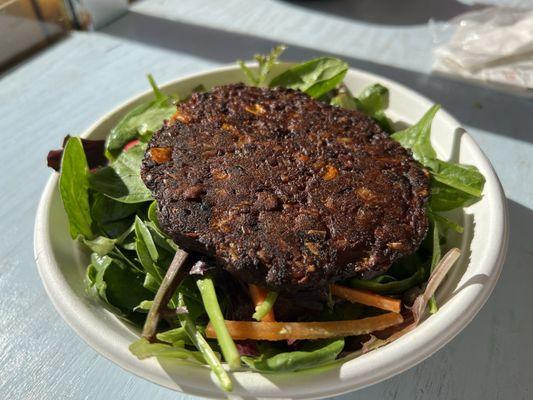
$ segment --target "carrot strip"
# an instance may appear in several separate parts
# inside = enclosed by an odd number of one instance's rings
[[[264,302],[268,294],[268,290],[259,287],[253,284],[249,284],[249,291],[255,308]],[[267,322],[276,322],[275,315],[273,309],[271,309],[260,321]]]
[[[248,339],[257,340],[267,340],[271,341],[288,340],[318,339],[351,336],[365,334],[381,330],[404,322],[401,314],[393,313],[388,313],[377,316],[356,320],[315,322],[263,322],[241,321],[232,321],[226,320],[225,323],[232,338],[236,340],[244,340]],[[216,334],[211,324],[208,324],[205,332],[206,338],[216,338]]]
[[[401,309],[401,301],[390,297],[380,295],[369,291],[351,288],[334,284],[330,284],[330,288],[332,295],[336,296],[349,301],[366,305],[397,313],[399,313]]]

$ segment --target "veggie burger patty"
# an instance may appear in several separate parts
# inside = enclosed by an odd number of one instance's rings
[[[142,165],[142,179],[157,201],[159,222],[163,230],[186,250],[208,255],[213,261],[244,281],[279,290],[316,287],[350,277],[369,278],[386,271],[395,260],[416,250],[426,234],[428,223],[424,206],[429,196],[429,174],[411,157],[410,152],[388,137],[375,122],[360,112],[335,107],[315,100],[303,93],[288,89],[269,89],[234,84],[216,87],[210,92],[193,94],[189,100],[180,104],[174,119],[153,135]]]

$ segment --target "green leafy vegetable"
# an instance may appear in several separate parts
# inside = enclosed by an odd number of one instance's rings
[[[135,242],[136,252],[141,263],[148,276],[156,281],[158,286],[161,284],[164,274],[157,265],[159,254],[151,235],[147,228],[138,216],[135,219],[135,231],[136,237]]]
[[[159,357],[170,358],[185,359],[202,363],[205,363],[204,358],[200,352],[187,350],[183,346],[183,342],[179,343],[177,342],[172,345],[160,343],[151,343],[143,337],[129,346],[129,349],[131,353],[141,360],[151,357]]]
[[[392,277],[386,275],[382,275],[376,278],[369,280],[362,280],[353,278],[349,281],[349,285],[354,288],[370,290],[375,293],[384,294],[400,294],[415,286],[416,286],[423,282],[426,278],[426,273],[422,267],[409,277],[404,279],[398,280]]]
[[[152,293],[143,287],[143,275],[135,271],[119,260],[108,256],[101,257],[96,254],[92,254],[88,274],[90,292],[96,294],[110,305],[127,315],[133,312],[133,309],[142,301],[153,296]]]
[[[95,193],[94,196],[91,207],[91,214],[94,220],[101,223],[111,222],[121,220],[134,214],[139,209],[139,205],[135,203],[127,203],[119,202],[100,193]]]
[[[348,68],[348,64],[339,59],[330,57],[322,57],[299,64],[292,67],[278,76],[272,79],[269,87],[283,87],[300,90],[315,98],[319,98],[323,96],[339,85],[343,80]]]
[[[240,356],[235,344],[225,324],[224,317],[221,311],[216,294],[213,282],[209,276],[201,279],[197,280],[197,285],[201,295],[205,309],[216,333],[217,339],[225,359],[231,369],[236,369],[240,367]]]
[[[386,132],[391,133],[393,132],[392,124],[385,114],[384,109],[388,107],[388,99],[389,93],[387,88],[379,84],[375,84],[369,86],[362,91],[358,98],[354,97],[351,93],[345,86],[341,88],[336,96],[331,99],[330,104],[349,109],[356,109],[363,112],[374,119]]]
[[[438,160],[434,160],[427,165],[431,168],[433,178],[437,181],[450,187],[467,194],[475,198],[481,197],[482,191],[484,186],[485,180],[484,176],[480,173],[476,167],[468,165],[463,165],[455,163]],[[466,199],[467,202],[472,200],[470,199]]]
[[[206,362],[217,377],[220,383],[222,389],[229,392],[233,390],[233,384],[227,373],[224,369],[219,359],[211,348],[202,334],[196,327],[191,317],[187,314],[179,314],[178,317],[181,325],[194,345],[202,354]],[[183,294],[179,293],[179,297],[178,306],[182,307],[183,306],[189,308],[187,303],[185,302]]]
[[[64,208],[68,217],[71,237],[75,239],[80,235],[89,239],[93,237],[92,224],[92,220],[90,212],[88,185],[88,170],[87,161],[80,138],[72,137],[66,143],[63,154],[61,168],[61,174],[59,180],[59,188]]]
[[[331,99],[330,104],[339,107],[341,107],[346,109],[359,110],[358,101],[346,88],[344,88],[334,97]]]
[[[256,320],[259,321],[263,319],[270,311],[273,307],[275,302],[276,302],[278,296],[278,292],[269,291],[264,301],[256,307],[255,311],[252,317]]]
[[[256,54],[254,58],[258,63],[258,73],[256,76],[251,69],[247,67],[243,61],[239,60],[238,63],[241,68],[249,81],[252,85],[257,86],[261,86],[266,85],[268,75],[280,56],[287,47],[283,45],[279,45],[272,49],[269,55]]]
[[[101,256],[106,255],[114,249],[116,241],[115,239],[111,239],[103,236],[99,236],[91,240],[86,239],[82,239],[83,243],[93,252]]]
[[[154,91],[155,99],[151,101],[140,104],[127,113],[122,119],[111,131],[106,140],[106,150],[115,158],[127,143],[141,136],[146,136],[151,134],[162,126],[164,120],[169,118],[177,111],[172,98],[163,94],[156,85],[151,75],[149,75],[148,79]]]
[[[403,147],[411,149],[414,158],[419,161],[422,165],[426,166],[430,163],[435,161],[437,156],[435,151],[432,146],[430,138],[431,132],[431,126],[434,116],[441,107],[438,105],[433,105],[426,113],[416,124],[402,131],[394,133],[391,137],[400,143]]]
[[[485,179],[476,167],[438,160],[436,153],[431,144],[430,138],[432,121],[440,106],[434,105],[421,119],[418,123],[400,132],[394,133],[391,137],[396,140],[404,147],[411,149],[414,157],[423,165],[429,168],[433,179],[430,206],[433,211],[444,211],[459,207],[463,207],[477,201],[481,196],[484,185]]]
[[[432,211],[437,212],[447,211],[470,205],[476,202],[479,198],[458,190],[440,182],[433,180],[431,184],[431,196],[429,200],[429,207]]]
[[[140,168],[146,146],[145,144],[138,144],[127,151],[120,154],[110,165],[99,170],[95,173],[89,175],[89,184],[92,189],[118,201],[125,203],[139,203],[153,200],[151,194],[144,184],[140,176]]]
[[[258,358],[246,357],[241,358],[249,367],[262,372],[287,372],[301,370],[316,367],[335,360],[344,347],[344,338],[332,340],[320,340],[310,341],[304,344],[301,350],[296,351],[279,353],[265,352]]]
[[[373,84],[364,89],[358,97],[359,103],[359,109],[364,112],[371,116],[378,112],[383,110],[388,107],[389,92],[387,88],[379,84]]]
[[[172,344],[176,342],[183,341],[187,338],[187,334],[184,327],[181,327],[173,329],[163,332],[157,334],[156,337],[158,340]]]

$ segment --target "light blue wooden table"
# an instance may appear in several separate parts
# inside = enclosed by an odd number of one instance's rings
[[[399,81],[440,103],[463,123],[492,161],[502,181],[509,200],[511,232],[509,255],[500,281],[491,298],[475,320],[452,342],[432,357],[411,370],[377,385],[339,398],[368,400],[419,399],[533,399],[533,312],[533,170],[533,101],[475,86],[429,75],[432,42],[426,22],[431,17],[440,22],[469,8],[455,1],[433,0],[284,1],[184,0],[175,2],[156,0],[138,3],[130,13],[97,32],[75,34],[0,76],[0,222],[0,399],[158,399],[184,399],[188,397],[157,386],[125,372],[93,351],[62,321],[47,298],[39,279],[33,258],[32,239],[34,217],[39,196],[50,173],[44,164],[47,150],[57,147],[66,133],[77,134],[110,109],[146,88],[145,74],[150,71],[161,82],[266,51],[277,41],[290,45],[286,58],[303,59],[326,52],[346,58],[351,66],[368,70]]]

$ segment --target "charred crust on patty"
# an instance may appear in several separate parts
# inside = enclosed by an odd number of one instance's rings
[[[153,135],[142,165],[141,176],[157,201],[158,218],[162,229],[186,250],[206,254],[221,267],[242,280],[278,290],[323,287],[329,283],[352,277],[369,278],[385,272],[397,258],[416,252],[428,228],[425,204],[429,195],[429,178],[427,173],[412,157],[409,151],[390,138],[372,119],[357,111],[339,108],[317,101],[298,91],[283,88],[269,89],[233,84],[214,88],[211,92],[193,94],[189,100],[180,104],[172,124],[164,127]]]

